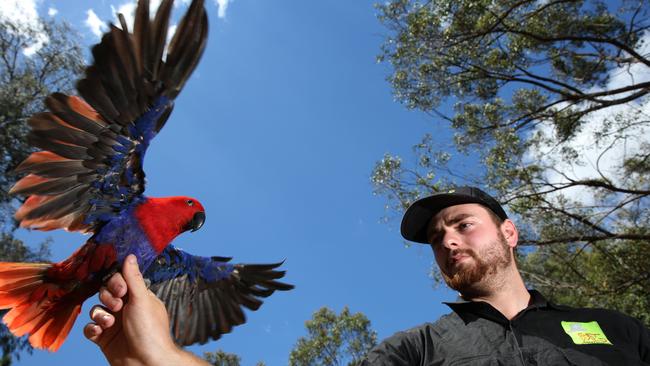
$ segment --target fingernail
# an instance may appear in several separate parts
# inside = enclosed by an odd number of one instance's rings
[[[110,315],[106,314],[102,315],[101,318],[105,321],[111,320],[110,319]]]
[[[135,255],[129,255],[127,259],[128,263],[132,265],[138,264],[137,263],[137,261]]]

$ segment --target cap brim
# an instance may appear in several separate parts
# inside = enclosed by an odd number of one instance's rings
[[[401,234],[407,240],[419,243],[428,244],[427,232],[428,226],[433,216],[443,209],[452,206],[461,204],[474,203],[485,205],[485,202],[472,196],[455,193],[441,193],[435,195],[423,198],[415,202],[408,208],[403,217],[401,224]]]

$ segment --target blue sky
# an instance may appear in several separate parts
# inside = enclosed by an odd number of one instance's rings
[[[194,254],[232,256],[234,262],[260,263],[285,260],[286,281],[296,285],[295,291],[273,294],[258,312],[247,313],[249,321],[218,341],[188,348],[197,354],[220,349],[241,355],[243,365],[253,365],[261,359],[271,366],[287,364],[289,353],[299,337],[305,335],[304,322],[323,305],[339,311],[347,304],[352,311],[366,313],[380,339],[423,322],[435,320],[448,309],[439,302],[456,298],[452,291],[434,288],[428,275],[433,257],[425,246],[406,248],[398,232],[399,220],[383,223],[385,199],[373,195],[369,177],[375,162],[388,152],[410,158],[410,148],[426,132],[434,133],[444,142],[449,134],[422,113],[409,111],[394,101],[386,77],[390,71],[387,65],[374,62],[386,31],[377,20],[372,1],[283,1],[239,0],[229,3],[224,17],[219,17],[217,3],[207,0],[210,30],[206,51],[196,71],[177,100],[175,110],[165,128],[151,144],[145,164],[148,181],[146,193],[151,196],[189,195],[198,198],[207,209],[207,222],[200,231],[180,236],[174,244]],[[97,348],[81,335],[88,311],[97,299],[88,300],[66,343],[55,355],[41,351],[23,357],[17,365],[70,364],[103,364],[103,357]],[[40,0],[36,2],[38,13],[46,17],[50,8],[56,9],[55,17],[68,20],[80,33],[82,43],[89,46],[99,40],[85,24],[89,8],[102,20],[112,20],[111,7],[118,8],[127,1]],[[74,233],[30,233],[22,230],[19,236],[31,244],[51,235],[53,259],[59,261],[70,255],[86,238]],[[177,16],[186,7],[175,8]]]

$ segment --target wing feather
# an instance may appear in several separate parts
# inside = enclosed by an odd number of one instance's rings
[[[28,141],[31,145],[51,152],[65,158],[73,160],[82,160],[91,157],[86,152],[88,148],[62,143],[58,141],[45,138],[41,136],[30,134],[28,137]]]
[[[94,135],[99,135],[106,126],[106,122],[103,121],[98,114],[79,98],[73,97],[69,97],[60,93],[54,93],[46,98],[45,104],[52,113],[43,113],[51,116],[48,118],[56,119],[58,123],[62,123],[58,121],[63,121],[71,126],[87,132]]]
[[[24,217],[27,219],[41,218],[50,219],[54,219],[59,218],[73,212],[84,204],[83,195],[90,187],[81,186],[64,193],[60,195],[48,197],[47,201],[24,212]],[[21,220],[23,216],[19,208],[16,214],[17,219]],[[31,196],[34,197],[42,197],[40,196]]]
[[[68,160],[64,159],[62,160],[58,160],[42,162],[28,162],[26,159],[16,170],[16,172],[20,172],[28,170],[33,174],[40,177],[45,178],[66,177],[89,173],[93,171],[93,170],[85,165],[82,160]]]
[[[151,31],[148,35],[150,41],[148,44],[152,46],[143,51],[145,63],[145,72],[150,72],[152,79],[159,79],[160,77],[159,73],[162,65],[159,61],[162,58],[166,42],[169,23],[169,17],[172,7],[173,1],[165,0],[159,6],[158,11],[151,25]]]
[[[270,296],[273,292],[290,290],[294,286],[276,281],[284,276],[285,272],[276,270],[282,263],[258,265],[232,264],[217,260],[226,258],[193,256],[169,245],[144,273],[145,278],[149,281],[151,290],[166,304],[169,315],[172,334],[179,344],[186,345],[197,343],[204,343],[211,339],[217,339],[223,334],[231,331],[233,326],[242,324],[247,320],[243,308],[254,311],[259,309],[263,302],[262,298]]]
[[[122,15],[117,15],[122,28],[112,25],[92,51],[94,62],[85,71],[85,77],[77,83],[78,97],[55,93],[47,97],[45,103],[50,112],[34,114],[27,123],[32,127],[28,139],[31,145],[42,150],[32,154],[17,168],[17,172],[26,175],[12,188],[11,193],[28,196],[15,216],[21,226],[43,230],[62,228],[69,230],[94,231],[112,217],[140,202],[145,188],[145,174],[143,170],[143,159],[150,142],[164,125],[173,108],[173,100],[178,94],[198,63],[206,43],[207,33],[207,19],[202,0],[194,0],[179,25],[165,57],[164,52],[173,0],[163,0],[153,20],[149,19],[149,0],[139,0],[132,34]]]
[[[76,177],[67,177],[51,179],[44,178],[34,175],[30,175],[21,180],[23,186],[16,184],[9,192],[13,194],[32,195],[59,195],[81,186],[83,183],[78,182]],[[39,181],[41,182],[32,182],[32,180]]]

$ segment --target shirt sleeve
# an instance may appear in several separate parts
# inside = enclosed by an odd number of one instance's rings
[[[639,321],[637,320],[640,329],[639,342],[639,355],[642,361],[646,363],[650,364],[650,330]]]
[[[413,332],[399,332],[388,338],[371,350],[361,364],[361,366],[404,366],[417,365],[421,364],[422,345],[419,337]]]

